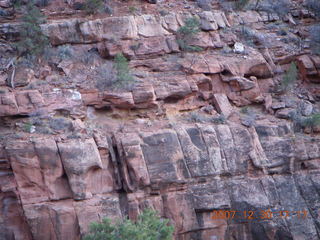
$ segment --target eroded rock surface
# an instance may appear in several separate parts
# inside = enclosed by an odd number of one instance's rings
[[[145,207],[152,207],[175,226],[175,239],[186,240],[319,239],[320,235],[319,203],[320,183],[320,127],[305,124],[309,118],[320,111],[320,57],[310,53],[308,46],[299,46],[291,39],[308,34],[305,25],[316,22],[307,10],[301,7],[300,1],[294,1],[287,17],[261,11],[243,11],[229,12],[218,9],[204,11],[186,7],[184,12],[173,11],[165,14],[138,13],[133,16],[111,16],[85,17],[77,13],[56,16],[52,12],[47,23],[41,26],[57,53],[37,68],[17,68],[14,76],[12,67],[0,67],[0,240],[50,240],[81,239],[88,231],[89,224],[107,217],[113,220],[128,217],[134,220]],[[120,51],[129,61],[130,72],[136,81],[131,88],[111,89],[116,73],[113,58]],[[178,43],[179,29],[190,15],[199,19],[201,31],[188,40],[189,45],[202,48],[197,52],[185,52]],[[291,62],[296,62],[299,78],[287,92],[277,89]],[[6,22],[0,28],[4,41],[15,41],[19,36],[19,23]],[[214,218],[214,211],[234,211],[235,217],[227,219]],[[249,33],[254,35],[248,42],[242,34],[247,30],[243,26],[252,28]],[[11,9],[10,1],[0,1],[0,8]],[[7,50],[0,48],[3,57],[0,64],[5,63]],[[294,29],[282,36],[275,30]],[[283,29],[276,29],[275,22],[283,24]],[[265,43],[265,38],[278,40]]]

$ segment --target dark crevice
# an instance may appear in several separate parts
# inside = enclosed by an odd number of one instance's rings
[[[111,162],[113,166],[117,191],[119,195],[119,202],[121,213],[124,218],[128,216],[129,207],[127,194],[128,192],[128,187],[125,179],[124,170],[124,164],[121,159],[122,155],[116,142],[113,136],[113,138],[108,137],[107,139],[108,141],[109,149],[111,160]]]
[[[123,188],[122,183],[122,182],[119,170],[120,169],[120,165],[119,156],[117,148],[113,143],[112,139],[109,137],[107,137],[107,140],[109,148],[110,158],[112,166],[113,166],[115,183],[116,186],[114,187],[118,190],[120,190]]]
[[[129,207],[127,193],[124,189],[121,189],[118,191],[119,195],[119,202],[121,213],[123,218],[127,217],[129,212]]]

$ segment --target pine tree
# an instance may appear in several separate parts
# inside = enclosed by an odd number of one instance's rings
[[[84,237],[84,240],[147,240],[172,240],[173,238],[174,227],[167,222],[170,222],[166,219],[162,219],[158,217],[155,211],[146,208],[138,218],[138,222],[133,222],[129,220],[118,221],[116,224],[112,224],[110,219],[105,219],[100,223],[92,223],[90,226],[90,230],[89,234]]]
[[[48,37],[44,35],[41,29],[40,24],[45,23],[45,17],[36,6],[32,3],[28,3],[26,7],[26,11],[22,18],[23,23],[22,24],[20,34],[20,41],[14,44],[20,56],[37,56],[41,55],[47,46],[49,46],[49,42]]]

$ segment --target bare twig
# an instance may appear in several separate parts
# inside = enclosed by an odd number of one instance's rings
[[[11,88],[14,88],[15,87],[14,84],[15,70],[16,72],[15,66],[16,58],[14,58],[16,57],[12,58],[5,68],[5,71],[8,71],[12,66],[12,72],[10,77],[10,81],[9,83]]]

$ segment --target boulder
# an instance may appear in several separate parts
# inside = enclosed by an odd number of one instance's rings
[[[213,95],[213,101],[214,105],[218,112],[222,114],[227,118],[230,116],[233,111],[233,109],[226,95],[224,94],[219,94],[217,93]]]

